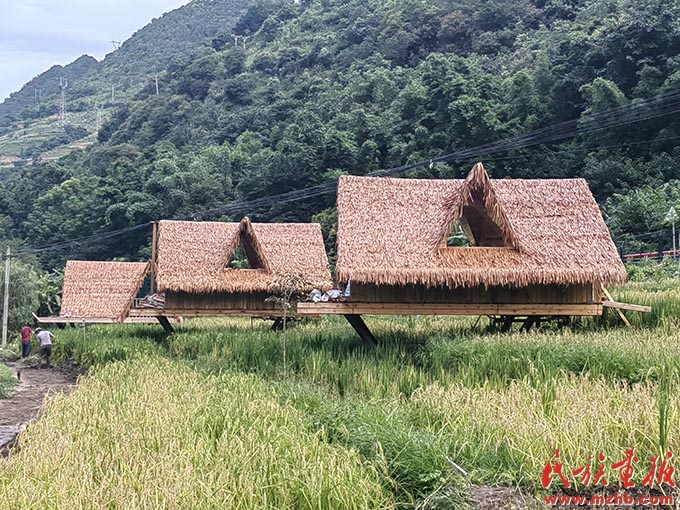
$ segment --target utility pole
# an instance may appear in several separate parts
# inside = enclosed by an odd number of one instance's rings
[[[156,271],[157,267],[156,263],[157,255],[157,235],[158,223],[153,221],[152,240],[152,255],[150,267],[151,271],[150,290],[150,294],[154,294],[156,291]]]
[[[66,123],[66,99],[65,92],[68,85],[68,78],[60,78],[61,98],[60,110],[59,119],[59,123],[61,127],[65,127]]]
[[[8,325],[9,303],[10,267],[10,257],[11,253],[9,247],[7,247],[6,258],[5,273],[4,290],[3,311],[2,334],[2,349],[6,348],[7,341]]]
[[[674,206],[672,206],[666,215],[665,220],[667,223],[671,223],[672,227],[673,251],[673,260],[677,259],[676,246],[676,235],[675,224],[679,218]],[[680,262],[679,264],[679,272],[680,270]]]

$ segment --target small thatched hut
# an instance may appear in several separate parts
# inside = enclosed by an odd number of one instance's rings
[[[245,218],[240,223],[210,222],[161,221],[159,225],[157,272],[157,284],[159,292],[165,292],[165,312],[188,316],[248,315],[253,316],[274,316],[278,314],[275,304],[264,301],[270,296],[272,284],[283,275],[295,275],[303,277],[307,283],[302,290],[307,292],[313,288],[327,290],[333,286],[320,225],[316,224],[256,224]],[[233,264],[235,254],[241,255]]]
[[[337,276],[341,282],[351,281],[351,303],[380,303],[385,310],[393,304],[422,306],[423,313],[438,313],[464,313],[526,315],[590,315],[601,313],[600,285],[622,283],[627,274],[594,197],[584,179],[490,179],[480,162],[474,167],[465,180],[431,180],[359,177],[346,176],[340,179],[338,194]],[[355,313],[370,313],[371,307],[354,307]],[[408,307],[392,307],[408,314]]]
[[[65,268],[60,318],[65,322],[76,322],[84,319],[87,322],[123,322],[131,308],[149,270],[149,263],[113,262],[68,261]]]

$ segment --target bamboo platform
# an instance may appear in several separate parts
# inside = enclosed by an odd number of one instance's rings
[[[358,302],[324,302],[318,303],[304,302],[298,304],[298,314],[305,316],[316,314],[359,315],[490,315],[513,316],[597,316],[602,315],[603,303],[567,304],[453,304],[431,303],[380,303]]]

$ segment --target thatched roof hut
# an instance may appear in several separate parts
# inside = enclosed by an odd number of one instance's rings
[[[240,223],[210,222],[160,221],[159,228],[157,282],[159,291],[197,294],[222,293],[267,293],[280,275],[293,274],[304,277],[308,284],[306,290],[317,288],[326,290],[333,286],[320,225],[318,224],[256,224],[245,218]],[[228,267],[228,262],[239,246],[250,264],[249,269],[237,269]]]
[[[626,273],[599,208],[584,179],[490,179],[480,162],[472,170],[465,180],[432,180],[360,177],[345,176],[340,179],[338,194],[338,249],[337,274],[340,281],[378,285],[462,288],[504,286],[614,284],[624,282]],[[451,247],[446,241],[453,225],[459,225],[475,247]]]
[[[122,323],[131,308],[149,270],[149,263],[111,262],[68,261],[65,268],[61,309],[60,317],[69,318],[96,319],[108,319]]]

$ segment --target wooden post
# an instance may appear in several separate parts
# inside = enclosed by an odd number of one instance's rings
[[[174,329],[168,318],[164,316],[158,316],[157,319],[165,331],[168,335],[174,333]]]
[[[344,316],[353,328],[365,343],[367,346],[372,348],[377,346],[377,342],[375,338],[365,323],[360,315],[348,314],[344,314]]]
[[[8,329],[9,300],[10,270],[10,256],[11,252],[9,247],[7,247],[6,257],[5,274],[4,290],[3,311],[2,334],[2,348],[5,349],[7,343]]]
[[[154,294],[156,291],[156,274],[157,242],[157,231],[158,223],[153,221],[152,240],[152,244],[151,267],[150,266],[151,273],[150,290],[150,294]]]

